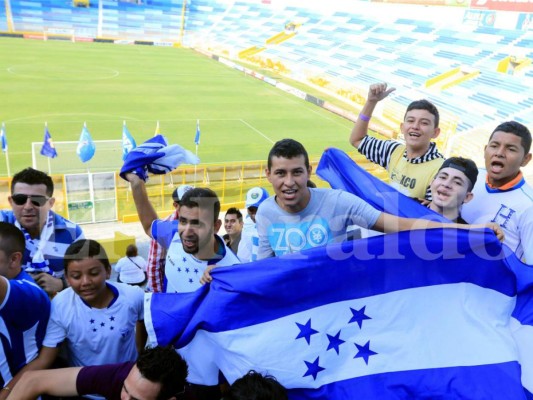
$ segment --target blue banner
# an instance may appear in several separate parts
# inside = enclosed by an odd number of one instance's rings
[[[76,152],[82,162],[84,163],[92,159],[95,153],[95,144],[88,130],[84,124],[80,137]]]
[[[57,157],[57,152],[54,146],[52,138],[46,125],[45,128],[43,143],[41,149],[40,154],[46,157],[53,158]]]

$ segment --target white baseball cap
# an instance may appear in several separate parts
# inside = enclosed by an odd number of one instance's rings
[[[269,194],[267,190],[263,188],[259,187],[254,187],[247,192],[245,204],[246,208],[251,207],[259,207],[260,204],[269,197]]]
[[[173,191],[172,196],[173,200],[177,202],[178,202],[182,199],[184,194],[188,191],[194,188],[190,185],[183,184],[185,185],[180,185],[178,188]]]

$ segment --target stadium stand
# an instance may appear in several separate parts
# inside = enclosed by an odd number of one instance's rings
[[[516,120],[530,126],[533,119],[533,30],[519,29],[510,22],[513,13],[505,13],[504,24],[495,24],[491,14],[462,7],[425,7],[421,14],[419,6],[362,2],[335,0],[325,2],[304,2],[292,0],[277,2],[250,0],[105,0],[90,2],[89,7],[75,7],[70,0],[0,0],[0,33],[58,39],[114,41],[121,43],[159,44],[168,46],[181,45],[243,63],[271,69],[317,88],[343,101],[346,106],[335,111],[349,118],[356,114],[366,95],[369,84],[384,80],[398,89],[376,119],[385,135],[395,136],[405,108],[415,98],[429,98],[441,109],[444,140],[439,145],[446,155],[459,154],[472,158],[480,165],[482,150],[491,129],[504,120]],[[174,179],[181,182],[199,179],[221,193],[221,198],[226,205],[240,198],[248,187],[261,184],[263,166],[238,164],[182,170]],[[105,219],[127,220],[133,212],[131,202],[119,196],[116,216],[105,214]],[[166,202],[169,181],[155,181],[153,189],[161,210],[171,209]],[[78,207],[80,221],[94,219],[89,210]],[[383,178],[383,172],[365,164],[366,169]],[[239,182],[237,186],[226,189],[225,180]],[[67,202],[58,202],[58,207],[67,211]],[[527,60],[521,65],[515,60]],[[100,208],[113,209],[106,204]]]
[[[471,12],[446,6],[447,18],[439,18],[441,10],[427,8],[420,18],[413,18],[412,6],[403,6],[406,12],[400,12],[397,5],[374,4],[372,13],[365,2],[358,3],[357,9],[312,8],[310,4],[303,7],[280,3],[274,7],[267,2],[220,0],[193,0],[184,4],[183,0],[149,0],[142,4],[120,1],[102,0],[103,18],[99,26],[98,3],[93,1],[89,7],[75,7],[63,0],[46,0],[38,1],[10,0],[14,29],[20,31],[72,30],[78,36],[177,42],[231,58],[284,70],[296,79],[311,82],[322,80],[322,88],[349,98],[355,94],[364,95],[369,84],[378,81],[386,81],[398,88],[392,108],[402,109],[414,98],[430,97],[456,125],[455,130],[459,133],[494,125],[503,120],[512,119],[528,124],[533,120],[533,90],[522,90],[533,87],[533,68],[524,68],[516,74],[497,72],[500,64],[506,57],[516,56],[533,59],[533,31],[487,26],[472,20]],[[5,6],[1,8],[5,18],[0,18],[0,29],[6,30]],[[292,23],[296,28],[294,33],[284,32],[285,26]],[[456,74],[447,80],[442,77],[456,70]],[[430,87],[428,80],[441,83]],[[393,127],[399,121],[391,121]]]

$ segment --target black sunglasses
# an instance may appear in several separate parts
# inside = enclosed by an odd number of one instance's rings
[[[11,197],[13,201],[16,205],[21,206],[25,204],[29,198],[32,204],[37,207],[41,207],[45,205],[46,203],[50,198],[46,196],[38,195],[15,194],[11,196]]]

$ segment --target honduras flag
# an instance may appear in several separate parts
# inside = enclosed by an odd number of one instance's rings
[[[122,157],[124,161],[127,155],[127,154],[137,146],[135,140],[129,131],[126,125],[126,124],[125,120],[123,123],[122,138],[122,152],[123,156]]]
[[[146,181],[149,172],[153,174],[165,174],[175,169],[183,163],[192,164],[199,164],[199,158],[191,152],[178,145],[168,145],[164,136],[160,135],[156,135],[130,151],[126,156],[119,175],[125,180],[125,173],[134,172]]]
[[[325,150],[319,162],[316,172],[319,177],[326,181],[335,189],[341,189],[352,193],[365,200],[375,208],[382,211],[395,215],[408,218],[423,218],[443,222],[450,222],[446,218],[412,199],[399,192],[391,186],[383,182],[370,174],[360,167],[345,153],[338,149],[330,148]]]
[[[57,157],[57,152],[54,146],[54,144],[51,135],[46,125],[45,128],[43,142],[41,149],[40,154],[46,157],[53,158]]]
[[[77,147],[76,152],[82,162],[84,163],[92,159],[95,153],[95,144],[87,128],[85,122],[84,124]]]
[[[402,194],[392,187],[384,183],[361,168],[345,153],[340,150],[332,148],[324,152],[317,168],[317,175],[329,182],[333,188],[345,190],[357,195],[378,209],[396,215],[411,218],[427,218],[436,220],[440,215]],[[529,393],[529,399],[533,399],[533,349],[533,304],[528,303],[532,297],[524,296],[519,298],[513,314],[515,318],[511,320],[514,338],[518,346],[522,371],[522,383]],[[529,273],[533,268],[520,263],[515,272],[519,277],[525,273]],[[528,281],[521,278],[520,282]]]
[[[252,369],[275,376],[289,391],[289,399],[379,400],[388,399],[526,399],[520,380],[521,368],[512,329],[514,324],[530,326],[533,322],[531,307],[533,275],[531,270],[525,271],[519,279],[514,272],[522,266],[513,254],[507,254],[492,232],[449,229],[430,229],[389,234],[351,242],[337,243],[255,263],[216,268],[212,272],[213,282],[192,293],[178,294],[147,294],[145,300],[145,319],[151,344],[174,344],[189,364],[191,383],[215,385],[219,369],[231,383]],[[516,304],[523,304],[529,311],[517,312]],[[191,269],[191,280],[198,278]]]

